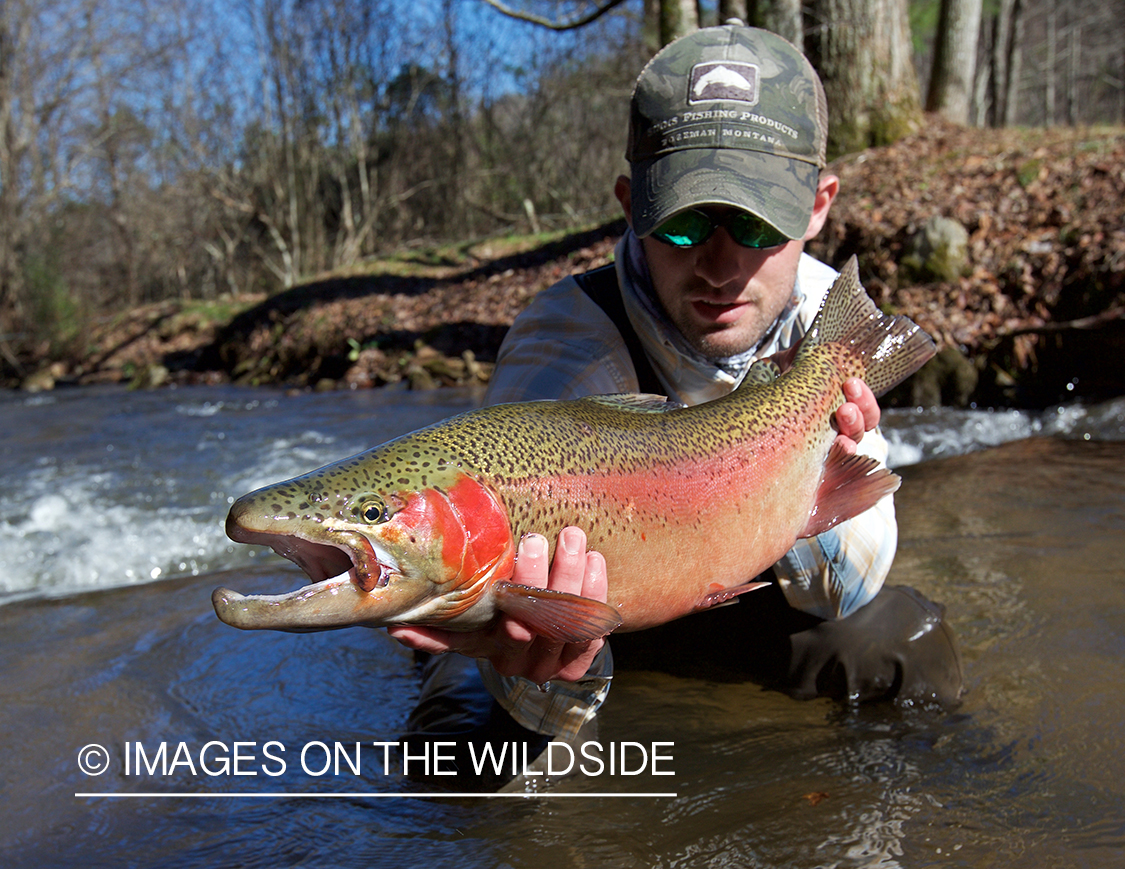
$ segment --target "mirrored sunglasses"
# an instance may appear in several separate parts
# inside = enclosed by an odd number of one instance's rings
[[[685,249],[700,245],[707,241],[718,227],[722,226],[736,243],[747,248],[760,249],[775,247],[791,240],[777,229],[757,216],[744,211],[737,211],[723,215],[712,214],[698,209],[690,209],[678,213],[661,224],[650,234],[657,240],[672,246]]]

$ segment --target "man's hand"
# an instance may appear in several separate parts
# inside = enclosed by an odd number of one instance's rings
[[[853,377],[844,382],[843,387],[845,402],[836,411],[834,421],[840,436],[838,440],[845,448],[849,454],[854,454],[857,446],[866,431],[873,430],[878,424],[880,417],[880,409],[873,393],[864,381],[857,377]]]
[[[604,639],[572,644],[558,642],[534,634],[519,621],[502,614],[495,624],[484,630],[473,632],[457,632],[433,628],[401,626],[387,628],[391,636],[413,649],[438,654],[453,651],[472,657],[486,657],[501,675],[522,676],[540,684],[554,679],[573,681],[581,678],[604,643]],[[540,534],[528,534],[520,541],[512,582],[519,584],[567,592],[603,601],[607,599],[606,564],[600,553],[586,551],[586,535],[580,528],[568,527],[560,533],[553,561],[548,565],[548,541]]]

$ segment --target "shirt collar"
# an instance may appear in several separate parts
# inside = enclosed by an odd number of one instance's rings
[[[712,400],[730,392],[740,383],[753,362],[776,351],[792,334],[802,296],[798,281],[782,313],[756,347],[735,356],[709,360],[691,346],[668,317],[655,295],[642,244],[631,229],[627,229],[616,250],[617,271],[625,307],[634,328],[671,398],[691,404]]]

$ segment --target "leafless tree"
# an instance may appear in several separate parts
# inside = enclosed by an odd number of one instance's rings
[[[47,217],[52,207],[76,190],[89,148],[88,138],[79,131],[84,119],[78,111],[88,83],[83,73],[97,46],[91,45],[78,8],[68,9],[69,15],[36,0],[7,0],[0,8],[0,318],[0,331],[16,328],[29,316],[30,285],[46,305],[59,292],[49,257]]]
[[[916,128],[921,119],[919,86],[914,68],[905,0],[814,0],[812,17],[813,26],[806,30],[805,47],[825,86],[830,119],[829,154],[840,154],[894,141]]]
[[[939,113],[951,121],[962,124],[969,123],[977,56],[977,46],[980,29],[982,0],[941,0],[940,12],[933,63],[926,100],[926,110]]]
[[[504,230],[572,226],[615,215],[610,181],[621,170],[629,92],[647,57],[674,33],[702,23],[696,3],[668,0],[499,0],[529,17],[552,12],[554,27],[533,26],[474,3],[433,0],[426,15],[397,0],[246,0],[235,7],[211,0],[6,0],[0,4],[0,361],[14,356],[3,335],[60,336],[91,315],[147,301],[278,289],[419,239],[465,239]],[[1125,0],[997,0],[982,13],[971,119],[983,124],[1125,122]],[[782,0],[724,0],[701,6],[707,24],[733,14],[782,33],[805,48],[827,85],[835,150],[852,150],[892,139],[918,121],[918,100],[901,0]],[[967,72],[957,82],[963,99]]]

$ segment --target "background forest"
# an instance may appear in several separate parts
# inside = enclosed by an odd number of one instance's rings
[[[921,127],[923,108],[969,126],[1122,124],[1125,120],[1125,0],[785,0],[711,3],[679,0],[530,0],[498,9],[492,0],[239,0],[3,0],[0,20],[0,364],[19,371],[26,351],[41,358],[84,339],[95,320],[145,303],[276,293],[316,276],[361,268],[371,257],[434,242],[593,227],[617,217],[611,181],[621,170],[629,92],[637,72],[653,51],[677,33],[736,13],[800,41],[827,81],[837,155],[892,141]]]

